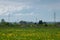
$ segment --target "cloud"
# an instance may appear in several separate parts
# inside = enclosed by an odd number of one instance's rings
[[[25,5],[22,4],[24,3],[16,3],[6,2],[2,1],[4,2],[0,2],[0,15],[6,15],[10,13],[10,14],[14,12],[15,11],[20,11],[24,9],[25,8],[29,8],[29,6]]]
[[[32,17],[30,16],[35,16],[39,18],[37,19],[41,19],[45,20],[43,19],[47,18],[48,21],[49,17],[47,16],[50,12],[51,14],[53,10],[59,10],[60,9],[60,3],[58,2],[53,1],[51,0],[49,3],[49,0],[0,0],[0,15],[2,17],[1,15],[5,15],[5,16],[10,14],[12,18],[12,15],[16,15],[14,17],[20,16],[21,18],[23,15],[23,20],[24,18],[24,17],[28,17],[27,19],[30,17],[28,16]],[[52,2],[51,3],[51,1],[52,1]],[[29,20],[30,20],[30,19],[29,18]],[[59,12],[60,12],[60,11],[59,11]],[[46,16],[46,17],[45,17],[45,16]]]
[[[21,14],[23,13],[15,14],[13,15],[17,16],[33,16],[34,14],[32,11],[31,13]]]
[[[47,9],[47,10],[52,10],[52,9],[60,9],[60,5],[59,5],[60,3],[53,3],[53,4],[42,4],[38,2],[41,2],[41,0],[0,0],[0,15],[3,15],[4,14],[5,15],[5,14],[9,14],[10,13],[11,14],[11,13],[17,13],[19,10],[21,14],[21,9],[24,12],[24,9],[26,9],[29,10],[31,12],[30,9],[34,12],[38,12],[39,10],[46,10]],[[29,8],[31,8],[29,9]],[[28,12],[28,11],[27,11]]]

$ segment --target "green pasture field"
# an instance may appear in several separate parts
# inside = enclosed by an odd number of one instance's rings
[[[0,27],[0,40],[60,40],[60,28],[24,28],[12,27]]]

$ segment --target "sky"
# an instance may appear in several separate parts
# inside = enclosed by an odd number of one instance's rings
[[[60,22],[60,0],[0,0],[0,20],[3,19],[5,19],[5,21],[14,22],[18,22],[22,20],[27,21],[28,21],[32,22],[30,21],[35,22],[39,22],[37,21],[42,20],[46,22],[53,22],[54,20],[54,13],[56,13],[56,21],[59,22]]]

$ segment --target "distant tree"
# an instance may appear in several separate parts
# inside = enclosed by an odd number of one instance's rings
[[[2,18],[1,23],[5,23],[5,20],[3,19]]]
[[[0,27],[1,26],[5,26],[6,23],[4,19],[1,19]]]
[[[36,24],[38,23],[33,23]]]
[[[44,22],[44,26],[48,26],[46,22]]]
[[[18,23],[23,24],[27,24],[27,22],[25,21],[21,21]]]
[[[9,22],[7,22],[3,19],[1,19],[1,24],[4,25],[9,25]]]
[[[39,20],[38,24],[43,24],[43,21],[41,20]]]

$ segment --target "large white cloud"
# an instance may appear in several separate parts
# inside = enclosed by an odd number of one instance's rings
[[[14,12],[23,10],[24,8],[27,9],[31,8],[32,7],[34,9],[40,9],[41,11],[41,9],[45,10],[43,9],[48,9],[49,11],[53,9],[55,10],[56,9],[60,9],[60,4],[59,6],[60,3],[50,4],[45,4],[47,5],[43,4],[42,5],[38,4],[35,3],[35,5],[32,0],[28,1],[24,0],[26,1],[20,0],[14,0],[16,1],[12,0],[8,0],[4,1],[5,0],[0,0],[0,15],[4,15],[2,14],[7,15],[10,13],[10,14]],[[23,1],[21,2],[15,2],[17,1]],[[35,10],[37,11],[39,11],[37,10]],[[36,0],[35,1],[36,3]],[[38,0],[38,1],[39,1],[40,0]],[[32,3],[31,4],[31,2],[32,2]],[[33,4],[34,4],[34,5],[33,6]]]
[[[24,9],[24,8],[28,8],[30,7],[22,3],[17,3],[11,2],[7,1],[9,2],[5,1],[0,1],[0,15],[1,15],[5,14],[3,15],[7,14],[6,15],[10,13],[10,14],[15,11],[20,11]]]
[[[40,0],[0,0],[0,17],[1,15],[8,15],[8,14],[12,14],[13,15],[15,14],[15,17],[19,16],[20,18],[22,15],[23,17],[27,17],[28,16],[29,17],[30,16],[31,17],[32,16],[40,17],[38,19],[42,19],[43,18],[44,19],[45,17],[43,17],[43,14],[45,16],[49,14],[49,12],[52,12],[53,10],[57,10],[60,9],[60,3],[59,2],[58,3],[56,2],[56,3],[51,3],[49,2],[48,4],[45,3],[44,5],[43,1],[42,2]],[[24,12],[25,12],[24,10],[27,9],[28,11],[26,11],[26,14]],[[30,12],[31,10],[32,12]],[[49,19],[49,17],[47,19]],[[22,12],[21,11],[22,10]],[[44,13],[46,13],[44,14]],[[45,14],[47,14],[45,15]],[[13,17],[11,16],[11,17]],[[40,3],[41,2],[41,3]],[[50,3],[50,4],[49,3]],[[29,12],[28,11],[29,11]],[[23,12],[23,13],[22,13]],[[16,14],[15,13],[16,13]],[[24,13],[24,14],[23,14]],[[38,13],[39,13],[39,14]],[[37,14],[38,14],[38,15]],[[24,18],[23,19],[24,19]]]

